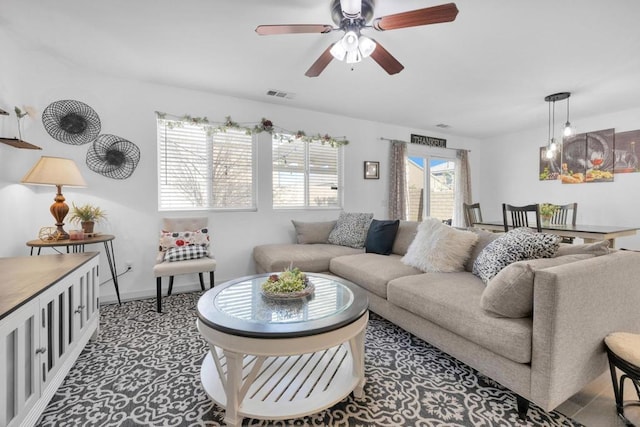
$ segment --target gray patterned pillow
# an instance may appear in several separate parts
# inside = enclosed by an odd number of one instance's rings
[[[335,226],[331,232],[328,239],[328,243],[336,245],[346,246],[356,248],[363,248],[370,223],[373,218],[373,213],[351,213],[341,212]]]
[[[473,265],[473,274],[481,278],[485,284],[486,283],[508,265],[522,260],[553,257],[558,249],[561,238],[556,235],[542,233],[538,233],[528,228],[517,228],[506,233],[487,245],[476,259]]]

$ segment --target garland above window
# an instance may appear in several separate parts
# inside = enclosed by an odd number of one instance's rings
[[[227,129],[233,129],[244,130],[249,134],[266,132],[281,138],[291,140],[302,140],[306,142],[318,142],[322,144],[327,144],[333,147],[339,147],[350,143],[345,137],[333,137],[327,134],[323,135],[319,134],[311,135],[307,135],[304,131],[300,130],[293,132],[275,126],[270,120],[263,118],[257,123],[239,123],[232,120],[230,116],[226,116],[224,122],[211,122],[205,117],[193,117],[189,115],[177,116],[166,113],[156,111],[157,118],[161,120],[167,120],[167,125],[169,128],[180,127],[184,123],[200,126],[209,134],[217,132],[226,132]]]

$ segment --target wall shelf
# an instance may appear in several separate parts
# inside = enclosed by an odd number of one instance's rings
[[[17,148],[26,149],[33,149],[42,150],[40,149],[42,148],[22,140],[16,139],[18,138],[0,138],[0,143],[3,143]]]

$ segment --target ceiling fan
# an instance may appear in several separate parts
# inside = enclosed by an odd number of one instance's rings
[[[370,56],[390,75],[398,73],[404,69],[403,65],[398,61],[377,41],[361,34],[362,30],[374,29],[378,31],[382,31],[454,21],[459,11],[455,4],[451,3],[384,16],[376,18],[372,21],[374,6],[374,0],[331,0],[331,11],[332,19],[337,26],[318,24],[261,25],[254,30],[260,35],[269,35],[311,33],[327,34],[335,30],[344,31],[344,36],[339,40],[331,44],[310,67],[304,75],[311,77],[318,77],[333,58],[350,63],[359,62],[363,59]]]

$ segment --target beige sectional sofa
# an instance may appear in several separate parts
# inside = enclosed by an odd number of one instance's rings
[[[487,242],[480,239],[463,272],[427,273],[400,262],[416,233],[418,222],[401,221],[390,256],[368,253],[363,250],[323,243],[262,245],[254,248],[253,254],[257,272],[277,272],[292,264],[308,272],[328,272],[353,282],[367,291],[371,310],[470,366],[516,393],[520,416],[524,417],[531,401],[549,412],[606,370],[606,357],[602,339],[612,331],[640,332],[640,254],[628,251],[612,251],[604,255],[579,257],[571,262],[547,268],[528,270],[533,274],[532,315],[518,318],[500,317],[483,309],[482,297],[487,285],[471,272],[473,260]]]

